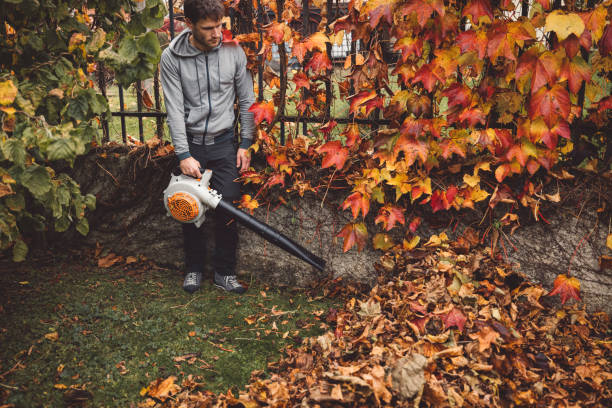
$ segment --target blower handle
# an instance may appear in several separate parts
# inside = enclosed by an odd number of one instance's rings
[[[202,178],[201,179],[206,187],[209,187],[210,180],[212,176],[212,170],[209,169],[199,168],[200,173],[202,174]],[[179,165],[177,165],[172,171],[173,176],[177,176],[184,175],[193,178],[197,178],[190,175],[182,173],[182,172]]]

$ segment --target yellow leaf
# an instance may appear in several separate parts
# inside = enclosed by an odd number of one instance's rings
[[[1,110],[6,113],[6,114],[10,116],[15,114],[16,110],[14,107],[0,107],[0,111]]]
[[[483,200],[487,198],[490,194],[486,191],[478,188],[471,191],[470,197],[474,202],[478,202]]]
[[[140,391],[140,393],[139,393],[141,397],[146,395],[148,391],[148,387],[143,387]]]
[[[560,147],[560,152],[564,154],[568,154],[569,153],[573,150],[574,146],[574,145],[571,141],[567,141],[567,143],[561,149]]]
[[[420,238],[417,234],[417,236],[414,236],[410,241],[404,240],[403,243],[403,249],[407,250],[411,250],[415,248],[418,244],[420,242]]]
[[[473,187],[474,187],[479,184],[480,181],[480,177],[477,175],[472,176],[467,174],[464,174],[463,180],[468,186]]]
[[[13,83],[11,79],[6,81],[0,82],[0,105],[8,105],[12,104],[17,95],[17,87]]]
[[[67,389],[67,386],[63,384],[59,383],[54,385],[54,388],[59,389]]]
[[[441,234],[437,235],[433,235],[429,238],[428,242],[423,245],[425,246],[436,246],[440,245],[445,242],[448,241],[448,236],[443,231]]]
[[[607,236],[606,245],[607,247],[612,250],[612,234],[610,234]]]
[[[19,284],[22,285],[28,285],[29,283],[29,281],[20,281]]]
[[[585,24],[579,15],[574,13],[566,14],[559,10],[555,10],[546,17],[546,23],[545,27],[546,31],[554,31],[557,35],[560,41],[566,39],[569,35],[574,34],[579,38],[582,34],[585,28]]]
[[[45,334],[44,337],[49,340],[52,341],[57,341],[59,337],[58,333],[56,332],[50,332],[52,333]]]
[[[490,163],[488,162],[479,162],[474,168],[474,173],[473,171],[474,176],[478,175],[478,171],[481,170],[490,171]]]

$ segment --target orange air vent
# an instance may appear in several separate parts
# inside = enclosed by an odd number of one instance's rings
[[[177,220],[183,222],[189,222],[194,220],[199,215],[199,207],[196,199],[192,195],[182,192],[177,192],[168,198],[168,207],[172,216]]]

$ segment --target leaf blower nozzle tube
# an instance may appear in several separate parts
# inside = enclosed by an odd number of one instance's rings
[[[222,211],[252,231],[268,241],[289,253],[303,260],[323,272],[325,265],[325,261],[321,258],[315,255],[297,243],[270,226],[261,222],[255,218],[231,205],[231,204],[221,200],[217,205],[215,211]]]

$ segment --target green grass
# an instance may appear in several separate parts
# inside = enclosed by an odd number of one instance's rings
[[[190,296],[180,288],[182,277],[178,271],[130,265],[104,269],[66,259],[58,259],[55,266],[42,266],[32,263],[16,267],[12,264],[0,274],[0,405],[13,404],[17,407],[62,407],[63,386],[85,388],[93,394],[93,407],[127,406],[144,399],[138,393],[154,379],[176,375],[179,380],[190,374],[202,377],[208,390],[219,392],[241,388],[246,384],[252,370],[265,370],[268,362],[278,359],[282,346],[299,343],[301,338],[320,333],[325,326],[317,316],[324,317],[333,302],[322,298],[311,298],[299,292],[271,289],[255,282],[243,296],[221,292],[206,281],[200,291]],[[176,362],[175,358],[192,353],[193,358]]]

